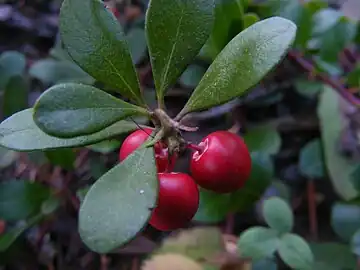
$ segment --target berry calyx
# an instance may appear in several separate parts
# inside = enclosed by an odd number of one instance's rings
[[[188,174],[182,173],[158,173],[159,187],[159,193],[157,205],[153,211],[149,223],[150,225],[159,230],[164,231],[174,230],[186,226],[191,220],[197,211],[199,203],[199,192],[198,187],[192,178]]]
[[[124,160],[133,152],[143,144],[148,138],[151,134],[153,130],[149,128],[143,128],[145,129],[140,129],[130,134],[124,141],[120,149],[119,154],[119,158],[120,162]],[[173,156],[169,159],[168,149],[162,142],[157,142],[154,146],[155,158],[158,172],[162,172],[171,171],[175,164],[175,156]]]
[[[202,149],[194,152],[191,159],[190,168],[192,176],[199,186],[205,189],[220,193],[228,193],[233,192],[239,189],[244,185],[250,174],[251,168],[251,157],[246,145],[240,136],[227,131],[216,131],[205,137],[198,146]]]

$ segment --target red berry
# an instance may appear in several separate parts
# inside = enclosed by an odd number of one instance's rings
[[[148,138],[152,132],[152,129],[148,128],[140,129],[130,134],[124,141],[120,149],[119,158],[120,162],[127,158],[130,154],[143,144]],[[159,142],[155,144],[154,148],[157,168],[159,172],[171,171],[173,169],[175,162],[175,156],[173,156],[169,163],[168,150],[162,143]]]
[[[158,173],[159,185],[159,195],[157,205],[153,212],[149,222],[156,229],[163,231],[173,230],[184,227],[193,217],[197,211],[199,203],[199,192],[198,187],[192,178],[188,174],[182,173]]]
[[[249,177],[251,169],[251,157],[246,145],[240,136],[227,131],[217,131],[210,134],[201,141],[199,147],[203,148],[202,152],[197,151],[193,153],[190,166],[192,176],[199,186],[218,193],[226,193],[233,192],[241,188]]]

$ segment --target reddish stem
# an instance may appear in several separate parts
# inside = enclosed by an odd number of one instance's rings
[[[309,220],[310,232],[313,239],[314,240],[316,240],[318,236],[318,227],[317,220],[316,201],[316,193],[314,181],[310,180],[307,183],[308,206],[309,216]]]
[[[194,144],[190,143],[188,143],[187,146],[188,148],[193,150],[195,151],[199,151],[197,152],[202,153],[204,150],[204,148],[199,145]]]

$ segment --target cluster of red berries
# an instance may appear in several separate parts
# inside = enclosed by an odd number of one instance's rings
[[[159,230],[165,231],[177,229],[186,225],[193,217],[197,211],[199,203],[199,193],[198,186],[211,191],[219,193],[226,193],[233,192],[241,188],[250,175],[251,165],[251,158],[248,150],[244,142],[240,136],[227,131],[217,131],[207,135],[195,148],[199,149],[194,151],[191,158],[190,169],[192,177],[184,173],[176,173],[172,172],[175,162],[175,156],[169,158],[167,146],[160,142],[155,144],[154,149],[160,187],[157,205],[153,212],[149,222],[153,227]],[[147,140],[153,130],[150,129],[136,130],[126,138],[121,147],[119,155],[120,162],[122,161]]]

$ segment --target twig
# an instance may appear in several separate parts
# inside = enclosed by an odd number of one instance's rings
[[[317,220],[316,201],[316,193],[314,181],[310,179],[307,183],[307,192],[308,202],[309,220],[310,232],[313,239],[315,241],[318,237],[318,227]]]
[[[327,74],[321,73],[317,73],[313,64],[309,61],[304,58],[303,57],[300,53],[294,51],[290,51],[288,54],[288,58],[293,61],[297,63],[301,68],[313,75],[314,79],[317,79],[321,81],[335,89],[341,96],[352,104],[357,105],[355,106],[360,106],[360,99],[358,99],[348,91],[340,81],[329,77]]]

